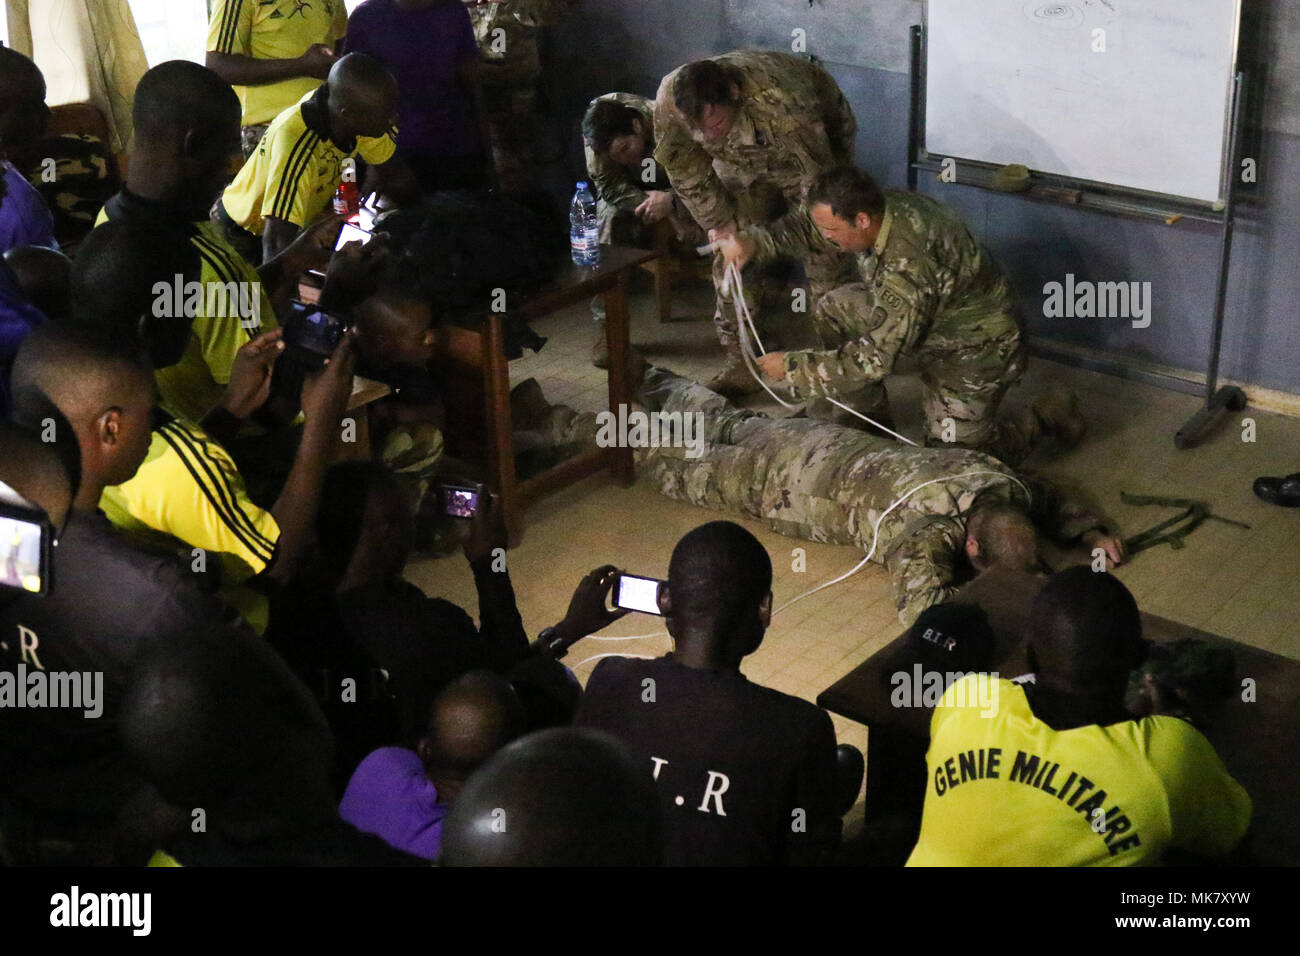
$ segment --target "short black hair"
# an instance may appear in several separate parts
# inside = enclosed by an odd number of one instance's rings
[[[159,64],[146,72],[137,85],[134,95],[132,122],[137,139],[150,140],[175,138],[189,130],[212,125],[228,118],[237,122],[240,110],[239,101],[231,86],[210,69],[191,61],[173,60]]]
[[[83,241],[73,264],[71,290],[72,323],[100,328],[120,337],[141,340],[141,318],[147,316],[143,343],[159,367],[176,362],[180,356],[164,355],[171,347],[162,343],[162,324],[194,318],[190,315],[176,315],[172,293],[166,293],[165,309],[157,310],[160,284],[171,290],[180,283],[182,312],[186,309],[188,296],[184,294],[185,286],[200,279],[200,259],[188,233],[181,227],[158,227],[131,219],[109,220],[92,230]],[[178,336],[167,334],[168,343]]]
[[[883,215],[886,202],[883,192],[871,176],[851,166],[843,165],[828,170],[817,177],[808,192],[807,202],[809,207],[818,204],[827,204],[837,218],[852,223],[858,213],[865,213],[874,220]]]
[[[759,541],[746,529],[730,521],[713,521],[700,526],[687,533],[677,544],[670,559],[668,587],[674,615],[689,615],[711,620],[724,625],[753,612],[771,590],[772,568],[770,557]]]
[[[582,121],[582,134],[585,142],[598,154],[606,153],[616,138],[635,134],[634,122],[643,119],[638,111],[624,103],[612,100],[598,100],[591,105]]]
[[[731,95],[731,85],[742,86],[744,77],[740,69],[707,59],[693,62],[681,68],[673,84],[672,93],[677,108],[692,122],[699,120],[705,106],[731,105],[733,101]]]
[[[1088,565],[1066,569],[1050,578],[1032,604],[1026,630],[1040,679],[1072,688],[1076,693],[1087,694],[1117,683],[1122,686],[1131,670],[1139,665],[1145,657],[1140,616],[1136,601],[1125,585],[1110,573],[1092,571]]]

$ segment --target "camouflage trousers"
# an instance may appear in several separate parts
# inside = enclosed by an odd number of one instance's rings
[[[889,541],[919,515],[957,516],[967,511],[977,496],[989,488],[1011,489],[1010,469],[980,452],[958,448],[916,448],[828,422],[811,419],[772,419],[761,413],[733,406],[721,396],[666,370],[650,367],[639,392],[649,411],[702,415],[703,453],[692,457],[686,448],[663,447],[638,450],[638,471],[668,497],[703,507],[740,513],[765,521],[772,530],[788,536],[870,549],[879,522],[881,526],[875,560],[883,560]],[[904,503],[885,516],[891,505],[906,494]]]
[[[431,423],[410,422],[395,425],[383,436],[378,455],[379,460],[395,474],[406,490],[414,510],[417,514],[439,472],[444,459],[444,440],[441,431]]]
[[[922,405],[926,426],[926,443],[933,446],[954,446],[981,450],[1013,466],[1024,459],[1042,434],[1036,416],[998,417],[1001,403],[1008,389],[1022,377],[1028,354],[1015,318],[999,313],[983,323],[976,316],[959,324],[976,329],[988,328],[996,334],[986,338],[972,337],[968,343],[944,336],[940,347],[922,342],[914,354],[922,387]],[[813,314],[813,324],[825,348],[832,349],[845,344],[847,331],[863,328],[862,314],[865,310],[860,285],[844,285],[818,298]],[[890,414],[883,382],[875,382],[835,398],[876,420]],[[860,428],[862,422],[823,400],[813,400],[808,407],[809,414]],[[894,356],[881,354],[881,368],[893,367]]]
[[[245,160],[249,159],[256,150],[269,127],[269,123],[257,125],[241,127],[241,151]]]

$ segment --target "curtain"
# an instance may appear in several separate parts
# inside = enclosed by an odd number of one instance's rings
[[[128,0],[3,0],[11,47],[31,57],[42,70],[47,84],[47,103],[52,106],[89,100],[101,109],[110,130],[110,147],[116,154],[127,151],[131,135],[131,111],[135,86],[148,68]]]

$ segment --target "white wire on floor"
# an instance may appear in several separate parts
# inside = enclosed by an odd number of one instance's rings
[[[743,278],[733,261],[727,265],[721,292],[724,296],[731,295],[737,313],[741,344],[741,354],[750,373],[775,401],[789,409],[801,408],[799,404],[785,401],[768,386],[757,368],[748,335],[752,335],[761,356],[766,353],[743,296]],[[916,492],[930,485],[962,477],[988,474],[1005,478],[1021,486],[1029,501],[1032,497],[1027,485],[1016,476],[989,469],[980,469],[953,476],[943,476],[925,481],[911,488],[887,507],[874,522],[872,543],[864,558],[848,571],[802,593],[781,605],[772,612],[774,616],[807,597],[847,580],[868,564],[874,555],[878,544],[879,527],[887,516]],[[828,396],[828,401],[912,446],[919,447],[918,443],[897,433],[844,404]],[[590,635],[583,640],[612,641],[638,640],[670,636],[665,631],[651,634],[617,637]],[[650,659],[645,656],[608,652],[593,656],[573,666],[578,667],[603,657],[618,656]],[[715,250],[715,244],[699,247],[701,255]]]

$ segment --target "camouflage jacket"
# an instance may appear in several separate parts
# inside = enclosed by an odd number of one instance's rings
[[[463,0],[468,9],[480,51],[480,60],[488,67],[483,76],[484,81],[514,84],[535,82],[540,70],[540,59],[537,34],[539,28],[550,26],[559,21],[575,7],[579,0],[505,0],[499,3],[474,4],[472,0]]]
[[[816,176],[830,166],[851,162],[857,126],[852,110],[833,78],[821,67],[802,57],[782,52],[740,51],[717,56],[715,60],[742,70],[741,109],[727,136],[717,141],[707,139],[676,106],[672,90],[680,68],[664,78],[659,89],[655,114],[656,159],[662,164],[695,221],[707,231],[738,219],[745,222],[745,194],[757,185],[779,189],[789,207],[797,207]]]
[[[969,449],[913,447],[829,422],[808,419],[777,419],[735,407],[702,386],[656,368],[647,377],[643,390],[657,381],[655,406],[667,414],[702,415],[699,449],[665,446],[638,451],[641,470],[666,496],[705,507],[742,513],[765,521],[772,530],[793,537],[874,550],[872,559],[891,570],[900,617],[909,624],[924,608],[949,596],[962,582],[966,519],[974,506],[990,502],[1025,503],[1040,532],[1065,545],[1104,523],[1045,479],[1020,475],[993,457]]]
[[[632,211],[647,199],[640,176],[640,170],[625,167],[611,160],[607,154],[597,154],[589,142],[584,142],[584,147],[588,174],[601,200],[621,210]],[[591,105],[601,101],[613,101],[622,103],[636,110],[642,116],[648,137],[653,135],[653,102],[644,97],[627,93],[616,92],[603,95],[593,100]],[[653,141],[649,145],[653,149]]]
[[[855,255],[860,281],[834,291],[838,307],[822,319],[844,342],[832,349],[787,352],[786,373],[794,389],[802,397],[850,390],[886,377],[899,355],[924,350],[936,353],[952,353],[983,346],[996,339],[1020,333],[1008,284],[997,264],[950,207],[922,194],[887,190],[885,214],[874,247]],[[805,209],[770,226],[748,228],[745,235],[755,242],[759,259],[780,255],[804,256],[831,248]]]

